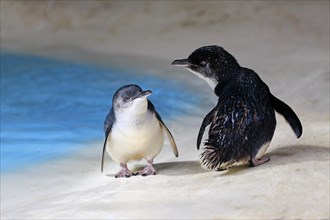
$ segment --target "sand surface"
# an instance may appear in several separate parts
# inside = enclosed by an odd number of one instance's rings
[[[102,140],[89,146],[62,159],[1,176],[1,219],[57,219],[115,219],[122,218],[145,219],[280,219],[326,219],[330,217],[329,190],[330,186],[329,161],[330,156],[329,145],[329,1],[253,2],[156,2],[102,2],[48,1],[43,3],[10,1],[1,1],[1,49],[38,54],[67,59],[74,59],[111,66],[145,69],[148,74],[161,74],[180,80],[187,80],[209,99],[209,106],[199,106],[197,113],[166,122],[176,140],[180,154],[179,158],[173,157],[168,141],[154,163],[159,175],[147,177],[134,177],[126,179],[115,179],[114,175],[118,170],[118,165],[108,158],[104,174],[99,173],[99,168]],[[195,143],[199,127],[203,117],[217,100],[205,83],[185,70],[169,66],[172,60],[185,57],[197,47],[218,43],[235,56],[240,64],[255,70],[269,86],[273,94],[289,104],[301,119],[304,130],[301,138],[297,139],[282,117],[277,114],[278,124],[267,155],[271,157],[271,161],[257,168],[239,167],[223,172],[206,171],[200,167]],[[129,164],[132,169],[140,169],[144,161]]]

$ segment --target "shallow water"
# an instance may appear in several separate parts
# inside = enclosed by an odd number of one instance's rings
[[[201,97],[183,82],[160,76],[147,75],[142,72],[134,73],[127,70],[112,69],[89,64],[45,58],[35,56],[1,52],[1,172],[14,171],[27,166],[39,164],[48,160],[61,157],[68,154],[78,148],[86,146],[90,141],[102,141],[104,136],[103,131],[103,121],[110,108],[113,93],[121,86],[132,83],[140,85],[144,89],[152,89],[153,95],[149,97],[164,120],[189,113],[194,106],[201,101]],[[175,100],[183,100],[179,105]]]

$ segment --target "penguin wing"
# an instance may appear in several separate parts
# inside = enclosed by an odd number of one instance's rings
[[[204,118],[199,131],[197,141],[197,149],[199,150],[202,138],[205,131],[205,128],[211,123],[212,117],[216,108],[213,108]]]
[[[101,172],[103,172],[104,162],[104,156],[106,148],[106,144],[109,137],[110,132],[115,121],[115,117],[113,108],[112,107],[106,118],[104,122],[104,126],[105,138],[103,146],[101,161]]]
[[[171,133],[164,123],[161,121],[160,123],[163,129],[163,131],[164,129],[169,139],[172,150],[175,156],[178,157],[178,150],[175,142],[173,137]]]
[[[170,142],[171,147],[173,152],[176,157],[178,157],[178,151],[177,146],[173,137],[173,136],[165,124],[162,120],[162,119],[160,115],[155,109],[155,108],[152,103],[148,100],[148,110],[154,112],[156,116],[156,117],[159,121],[163,129],[166,133]]]
[[[270,98],[271,104],[276,111],[282,115],[283,115],[286,120],[290,125],[296,136],[298,139],[302,134],[302,125],[299,119],[293,110],[286,104],[282,101],[277,98],[270,93]]]

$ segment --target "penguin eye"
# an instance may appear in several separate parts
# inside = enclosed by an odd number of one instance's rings
[[[207,62],[203,60],[203,61],[200,62],[201,67],[202,66],[204,66],[208,63]]]

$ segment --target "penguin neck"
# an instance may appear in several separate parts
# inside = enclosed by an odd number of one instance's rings
[[[204,78],[204,79],[209,85],[212,89],[214,92],[215,87],[217,86],[218,82],[216,79],[210,78]]]
[[[235,76],[235,73],[224,73],[222,74],[221,74],[217,77],[216,84],[213,89],[214,93],[218,96],[220,96],[225,86],[229,84],[230,82],[230,81],[234,80]]]
[[[118,118],[118,121],[123,121],[123,122],[140,120],[144,120],[147,116],[148,111],[147,108],[148,103],[146,98],[145,100],[137,100],[128,108],[122,109],[118,109],[120,110],[116,111],[116,118]]]
[[[212,89],[213,91],[218,83],[217,79],[215,78],[209,77],[205,77],[204,75],[189,68],[186,68],[195,75],[202,79],[206,81]]]
[[[209,77],[207,77],[201,74],[197,74],[196,72],[189,70],[199,77],[205,80],[209,85],[213,91],[217,94],[216,92],[216,88],[219,87],[223,86],[236,77],[236,72],[239,72],[237,71],[228,71],[222,70],[220,74],[216,74],[212,75]]]

